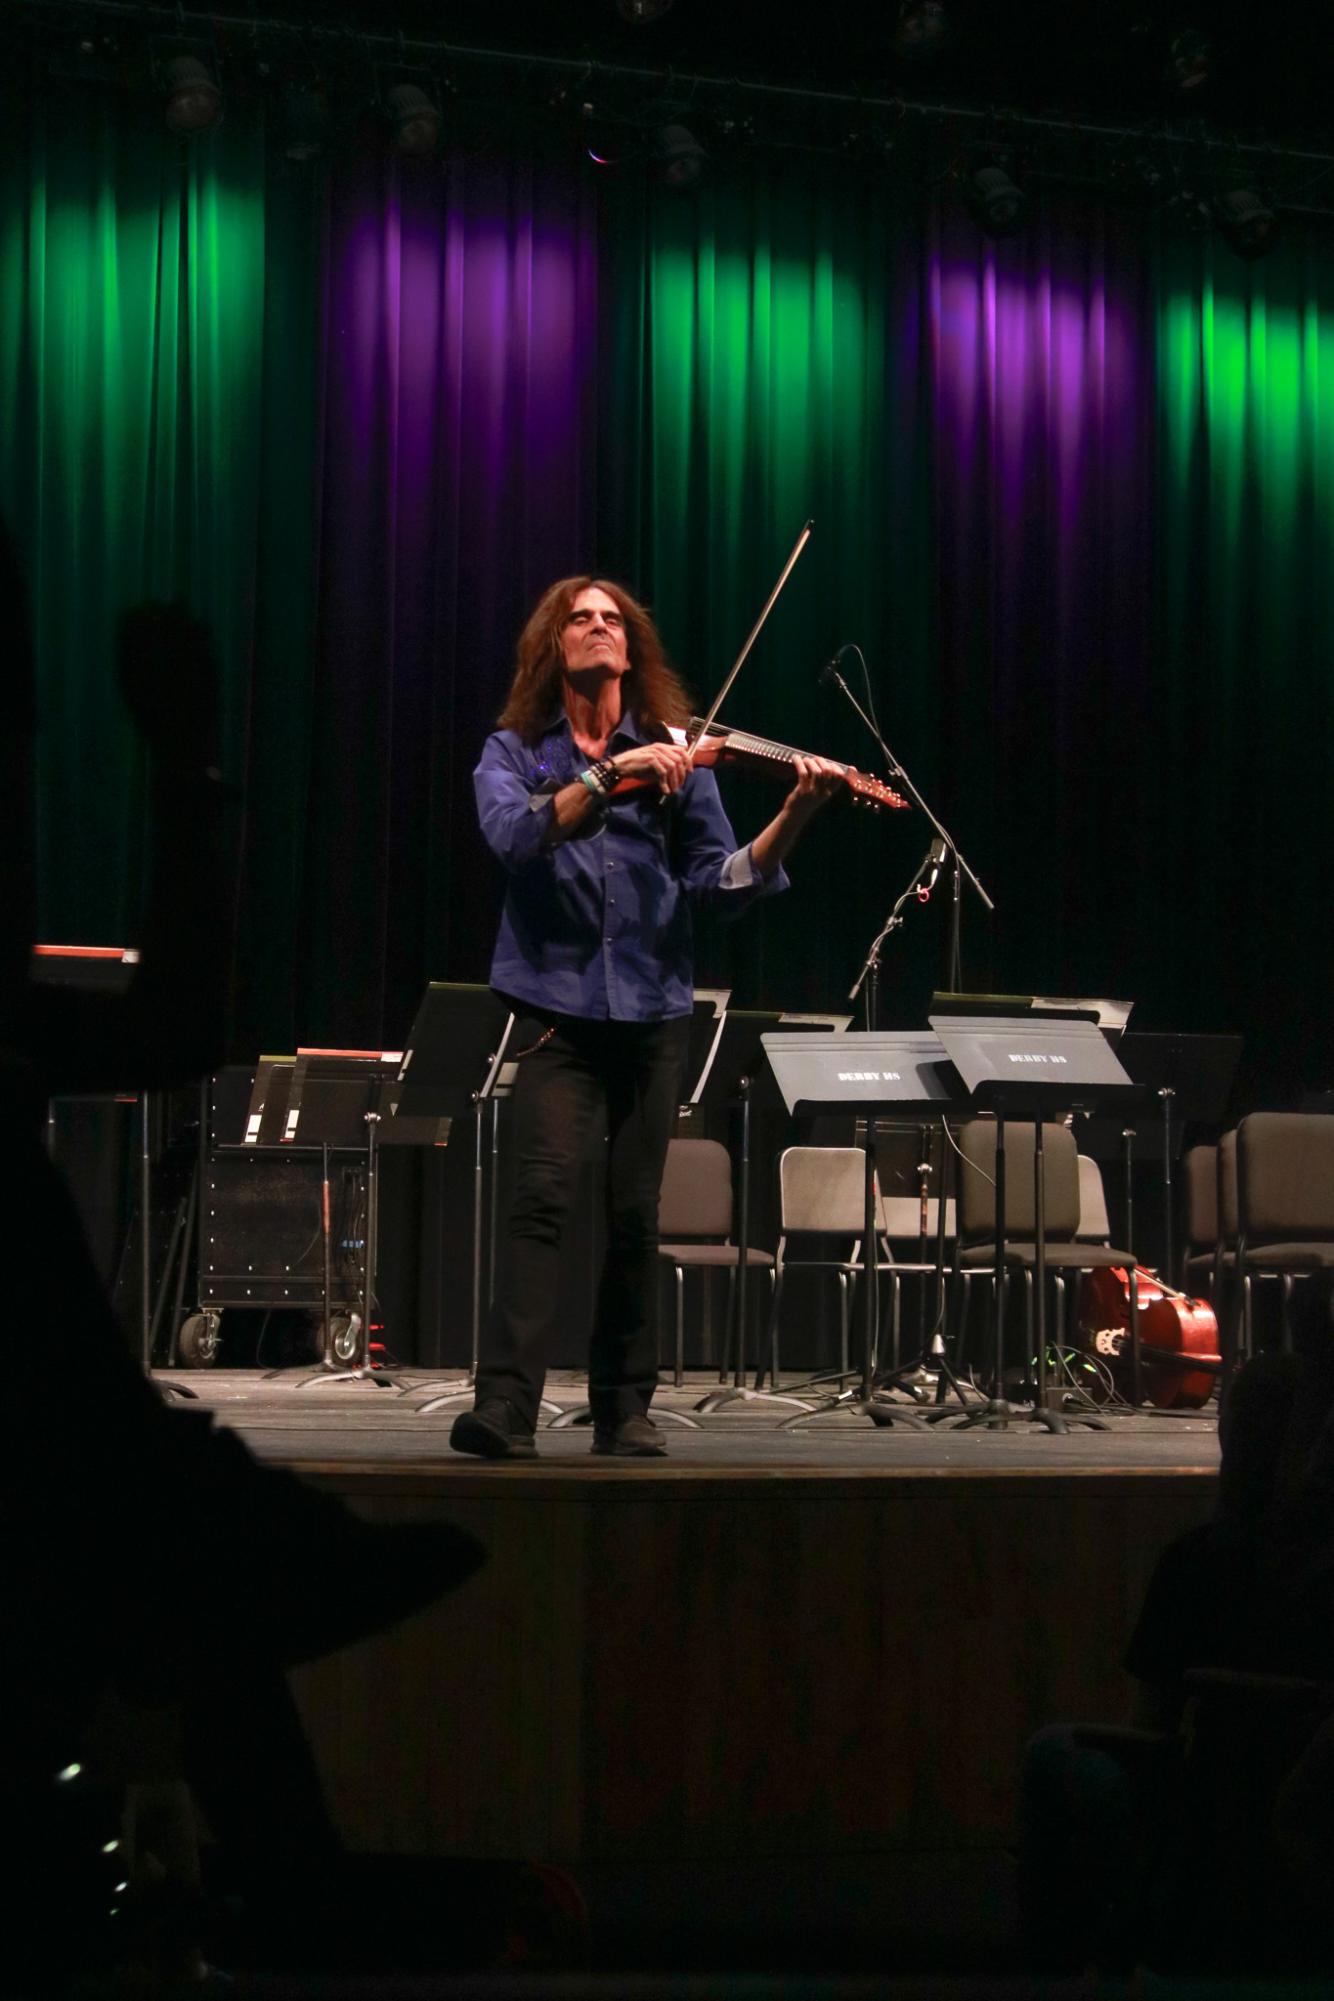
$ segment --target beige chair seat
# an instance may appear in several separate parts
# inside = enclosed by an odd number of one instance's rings
[[[688,1266],[717,1268],[736,1267],[739,1261],[737,1245],[729,1243],[682,1243],[659,1243],[659,1255],[666,1260]],[[774,1263],[773,1255],[761,1249],[748,1246],[746,1260],[748,1268],[771,1268]]]
[[[1044,1261],[1049,1270],[1066,1270],[1123,1267],[1127,1264],[1127,1254],[1122,1251],[1082,1242],[1044,1244]],[[991,1268],[994,1263],[994,1244],[980,1244],[963,1248],[960,1261],[966,1269]],[[1036,1242],[1006,1242],[1005,1249],[1007,1261],[1029,1266],[1036,1266],[1037,1251]]]
[[[1263,1245],[1247,1246],[1246,1254],[1248,1262],[1278,1270],[1317,1270],[1334,1269],[1334,1241],[1299,1241]]]

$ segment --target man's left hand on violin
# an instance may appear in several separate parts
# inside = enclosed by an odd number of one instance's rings
[[[797,782],[784,800],[783,813],[804,818],[815,812],[846,785],[846,772],[842,765],[814,754],[794,754],[791,761]]]

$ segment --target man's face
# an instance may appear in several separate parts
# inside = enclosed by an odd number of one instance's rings
[[[564,667],[567,674],[597,671],[620,678],[629,670],[627,638],[623,617],[613,597],[597,586],[589,586],[577,594],[560,633]]]

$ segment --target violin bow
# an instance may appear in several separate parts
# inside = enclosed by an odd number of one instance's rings
[[[813,520],[807,519],[757,620],[705,717],[699,730],[688,747],[688,764],[692,766],[699,747],[706,737],[796,564],[803,552],[813,530]]]

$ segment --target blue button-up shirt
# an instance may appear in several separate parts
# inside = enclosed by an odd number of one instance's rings
[[[611,801],[573,837],[553,844],[551,796],[589,767],[562,712],[532,746],[508,729],[489,736],[474,775],[481,829],[510,877],[491,969],[491,984],[509,998],[558,1014],[591,1019],[650,1021],[688,1014],[693,1007],[693,906],[736,914],[760,896],[789,886],[783,868],[761,878],[748,848],[739,851],[711,770],[695,769],[678,791],[664,800],[654,787]],[[615,730],[609,749],[647,740],[631,716]]]

